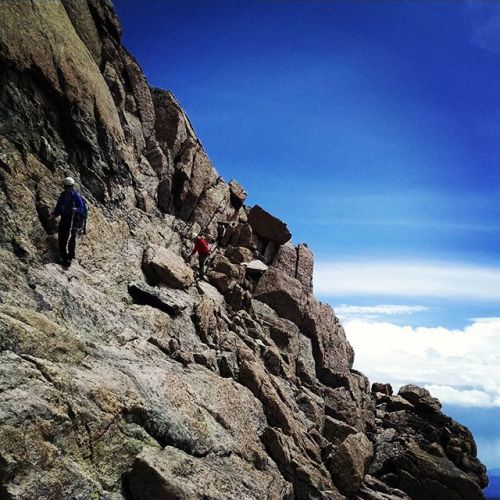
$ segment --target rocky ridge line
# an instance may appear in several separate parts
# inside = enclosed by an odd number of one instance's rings
[[[110,3],[96,0],[1,1],[0,11],[0,499],[67,498],[78,499],[292,499],[480,499],[487,480],[470,431],[442,413],[439,402],[417,386],[405,386],[394,396],[389,385],[370,384],[364,375],[352,369],[354,353],[332,308],[315,300],[312,291],[313,255],[306,245],[293,246],[286,225],[260,207],[245,207],[246,192],[235,180],[227,183],[215,171],[183,110],[170,92],[149,87],[135,59],[121,46],[121,28]],[[55,264],[55,228],[48,216],[58,194],[61,179],[69,173],[76,178],[91,207],[88,235],[79,241],[79,263],[66,272]],[[181,258],[191,234],[202,230],[216,240],[219,221],[230,224],[218,247],[206,282],[197,282]],[[251,267],[257,259],[266,265]]]

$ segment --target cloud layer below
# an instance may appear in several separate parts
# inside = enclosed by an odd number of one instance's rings
[[[365,373],[369,377],[371,382],[390,382],[397,390],[401,385],[412,382],[425,387],[444,403],[472,407],[500,407],[500,326],[500,317],[475,318],[463,329],[452,330],[442,327],[427,328],[421,327],[399,326],[388,322],[372,321],[364,319],[353,319],[344,321],[344,328],[356,354],[355,367]]]
[[[382,261],[339,261],[334,263],[324,262],[318,262],[315,266],[314,284],[316,293],[325,296],[353,295],[378,296],[425,297],[479,300],[483,301],[500,302],[500,268],[494,267],[468,265],[459,263],[423,262],[404,262],[398,263]]]

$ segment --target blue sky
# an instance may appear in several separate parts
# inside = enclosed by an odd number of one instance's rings
[[[217,170],[227,179],[237,178],[249,192],[249,204],[258,203],[288,222],[295,242],[307,242],[316,255],[315,292],[335,307],[357,352],[356,367],[395,386],[409,380],[425,385],[441,398],[449,412],[471,427],[479,444],[479,455],[490,467],[500,467],[500,446],[493,448],[491,442],[500,443],[500,430],[489,424],[500,417],[500,375],[496,375],[500,354],[500,276],[500,10],[500,4],[492,2],[236,0],[114,1],[124,28],[124,42],[142,66],[151,84],[172,90],[185,109]],[[388,343],[375,359],[372,344]],[[404,350],[412,344],[413,354]]]

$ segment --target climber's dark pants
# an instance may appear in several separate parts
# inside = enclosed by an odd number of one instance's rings
[[[75,258],[76,236],[78,229],[78,225],[73,223],[72,218],[62,217],[59,224],[58,231],[58,237],[59,251],[61,259],[65,261],[71,260]]]
[[[202,277],[204,276],[205,271],[205,267],[206,261],[209,256],[209,254],[199,254],[199,276]]]

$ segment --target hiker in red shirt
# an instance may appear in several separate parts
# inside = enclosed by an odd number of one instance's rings
[[[202,236],[197,236],[195,239],[194,247],[190,255],[190,258],[196,252],[198,253],[199,261],[199,277],[203,277],[205,270],[205,264],[207,259],[210,254],[210,250],[207,242]]]

